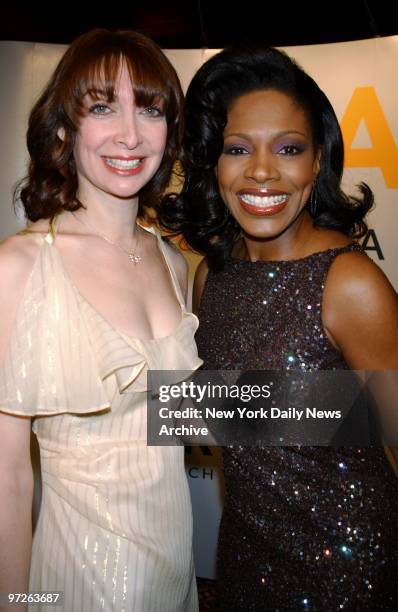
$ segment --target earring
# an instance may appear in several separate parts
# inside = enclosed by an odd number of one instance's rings
[[[314,216],[315,218],[316,214],[318,201],[318,196],[316,188],[316,181],[314,181],[314,182],[310,197],[310,212],[313,218]]]

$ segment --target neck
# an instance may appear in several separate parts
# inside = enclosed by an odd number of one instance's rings
[[[92,201],[88,201],[78,195],[78,198],[84,206],[73,213],[74,218],[82,224],[87,224],[94,230],[107,236],[111,239],[123,244],[130,244],[137,230],[136,226],[138,207],[138,197],[133,200],[113,199],[107,202]]]

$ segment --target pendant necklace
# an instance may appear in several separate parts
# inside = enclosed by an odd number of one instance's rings
[[[140,235],[138,232],[138,225],[137,230],[138,235],[136,244],[135,249],[128,250],[123,247],[117,243],[113,241],[108,237],[97,230],[90,224],[86,220],[78,218],[71,210],[72,215],[81,223],[91,230],[92,233],[106,241],[108,243],[116,247],[121,251],[128,256],[129,261],[132,263],[137,264],[142,262],[142,258],[137,252],[139,244],[139,239]]]

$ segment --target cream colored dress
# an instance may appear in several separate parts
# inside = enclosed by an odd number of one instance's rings
[[[162,240],[158,237],[158,244],[167,264],[181,308],[181,321],[174,333],[166,337],[149,341],[128,337],[114,329],[81,295],[68,277],[57,249],[54,232],[44,238],[38,235],[40,249],[21,301],[6,358],[0,373],[0,405],[5,412],[33,417],[33,427],[40,444],[43,488],[41,509],[34,537],[30,584],[30,591],[64,591],[64,605],[52,608],[35,606],[33,611],[54,609],[69,612],[195,612],[198,608],[192,553],[192,515],[182,447],[150,447],[146,445],[146,374],[148,369],[196,369],[201,365],[194,342],[198,319],[186,310],[177,279]]]

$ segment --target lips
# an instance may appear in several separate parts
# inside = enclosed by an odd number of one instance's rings
[[[126,176],[130,176],[135,175],[141,172],[144,166],[145,162],[145,158],[140,158],[136,157],[132,158],[114,157],[103,157],[102,159],[104,163],[108,170],[119,175]]]
[[[288,193],[275,190],[268,190],[246,189],[238,192],[237,194],[238,200],[243,209],[251,214],[259,216],[271,216],[277,214],[283,210],[287,204],[290,196]]]

